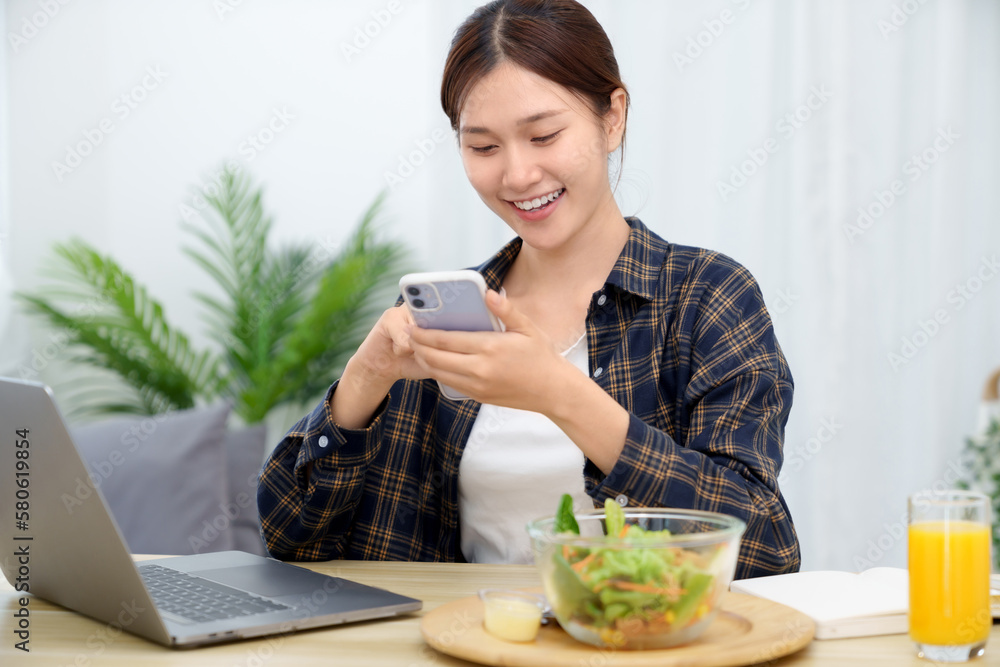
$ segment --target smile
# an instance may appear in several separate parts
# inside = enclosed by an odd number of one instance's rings
[[[510,202],[520,210],[528,211],[543,208],[560,197],[565,191],[565,187],[551,193],[530,200]]]

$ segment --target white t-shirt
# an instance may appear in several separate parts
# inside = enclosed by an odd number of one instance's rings
[[[461,548],[467,561],[481,563],[533,563],[532,548],[525,527],[529,521],[554,514],[562,494],[571,493],[577,511],[594,509],[594,504],[585,491],[583,472],[585,458],[582,452],[559,427],[541,413],[483,404],[474,423],[460,462],[458,483]],[[587,341],[585,334],[564,354],[586,377],[589,369]]]

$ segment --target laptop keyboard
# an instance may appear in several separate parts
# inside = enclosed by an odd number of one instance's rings
[[[282,610],[291,607],[240,590],[179,571],[155,565],[140,565],[138,569],[158,609],[184,618],[193,622],[204,622],[234,618]]]

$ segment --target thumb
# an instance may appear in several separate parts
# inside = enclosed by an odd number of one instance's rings
[[[509,300],[494,290],[488,289],[486,297],[486,302],[489,309],[502,323],[508,331],[525,331],[532,328],[532,323],[528,317],[516,309]]]

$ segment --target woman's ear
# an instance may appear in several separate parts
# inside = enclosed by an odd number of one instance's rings
[[[606,128],[608,135],[608,152],[609,154],[618,149],[621,145],[625,129],[627,113],[627,100],[625,91],[619,88],[611,93],[610,100],[610,107],[604,118]]]

